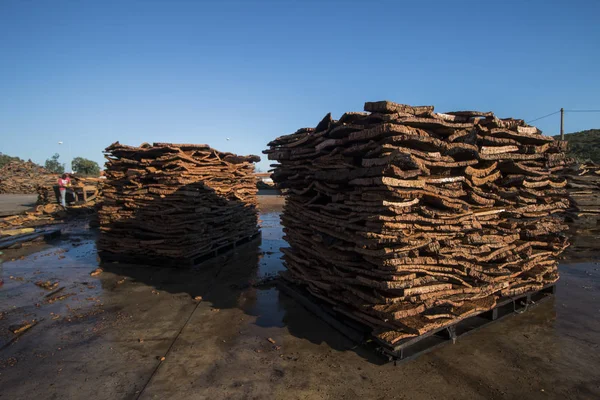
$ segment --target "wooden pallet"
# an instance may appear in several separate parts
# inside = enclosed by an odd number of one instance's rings
[[[216,247],[191,258],[174,258],[154,256],[132,255],[114,253],[106,251],[99,251],[98,254],[103,262],[114,262],[130,264],[135,264],[156,265],[168,267],[192,267],[202,263],[222,254],[234,249],[239,246],[253,241],[261,236],[260,231],[252,235],[242,238],[230,243]]]
[[[372,335],[370,328],[334,310],[332,306],[309,293],[304,287],[290,282],[280,278],[277,283],[281,291],[293,298],[310,311],[357,344],[366,344],[390,361],[398,362],[413,359],[448,343],[455,343],[458,338],[471,333],[482,327],[506,317],[527,311],[533,306],[551,297],[556,292],[556,285],[552,284],[536,291],[509,298],[500,298],[495,307],[489,311],[481,312],[442,328],[438,328],[416,337],[404,339],[393,345],[382,341]]]

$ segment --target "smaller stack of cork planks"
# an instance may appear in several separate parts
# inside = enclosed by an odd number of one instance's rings
[[[564,174],[568,181],[567,187],[576,208],[577,217],[600,217],[600,166],[591,162],[586,163],[574,163],[570,168],[566,169]]]
[[[139,147],[126,146],[116,142],[105,149],[107,180],[103,187],[103,197],[99,211],[99,220],[101,233],[98,243],[99,254],[103,260],[118,260],[127,262],[173,266],[193,264],[217,250],[255,236],[258,232],[256,206],[257,194],[253,163],[261,159],[257,156],[238,156],[234,154],[220,152],[206,145],[157,143],[143,144]]]
[[[283,277],[306,288],[312,295],[327,302],[337,311],[371,327],[379,341],[390,344],[440,328],[494,307],[499,298],[540,290],[558,279],[557,258],[569,244],[563,233],[567,227],[560,216],[569,205],[565,178],[557,175],[567,165],[564,146],[518,119],[500,119],[490,112],[462,111],[443,114],[434,112],[432,105],[415,107],[383,101],[365,104],[365,112],[348,112],[336,121],[329,114],[314,128],[304,128],[270,142],[267,154],[274,163],[273,179],[287,194],[282,220],[289,248],[282,249],[287,270]]]
[[[565,169],[562,174],[567,180],[567,189],[571,198],[572,206],[569,215],[569,232],[572,239],[572,246],[569,250],[568,256],[572,259],[587,259],[594,258],[597,252],[597,239],[600,230],[600,167],[597,163],[589,162],[581,163],[573,161],[572,165]]]

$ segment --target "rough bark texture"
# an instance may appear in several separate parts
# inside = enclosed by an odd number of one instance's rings
[[[282,220],[290,247],[283,250],[287,269],[286,278],[305,285],[316,296],[333,304],[336,309],[372,327],[380,339],[390,343],[451,323],[480,311],[493,308],[498,298],[537,289],[558,280],[556,257],[568,246],[561,214],[569,205],[565,179],[556,175],[567,163],[562,145],[520,120],[496,118],[491,112],[464,111],[443,114],[435,113],[432,107],[414,107],[387,102],[365,104],[365,113],[346,113],[337,122],[328,114],[314,129],[306,128],[272,141],[266,153],[274,163],[273,180],[288,194]]]
[[[56,202],[43,205],[37,205],[33,210],[18,214],[0,217],[0,230],[9,229],[31,227],[40,226],[58,223],[65,218],[67,214],[63,207],[59,205]],[[2,232],[0,231],[0,236],[2,236]]]
[[[0,194],[35,194],[38,186],[50,187],[57,182],[59,175],[50,173],[44,168],[30,161],[26,162],[18,161],[14,161],[9,163],[0,169]]]
[[[563,172],[568,181],[567,188],[573,200],[577,216],[591,216],[596,217],[600,216],[599,198],[600,196],[600,166],[591,162],[585,163],[575,163]]]
[[[101,235],[97,246],[101,254],[131,256],[143,263],[170,265],[187,262],[216,248],[227,245],[257,233],[256,186],[253,163],[261,159],[256,156],[239,156],[229,153],[223,153],[204,145],[155,143],[134,147],[122,145],[117,142],[105,149],[107,180],[103,187],[103,197],[99,212]]]

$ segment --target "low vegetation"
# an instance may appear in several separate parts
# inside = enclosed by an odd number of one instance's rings
[[[568,150],[567,155],[574,158],[580,162],[590,161],[600,163],[600,129],[590,129],[583,131],[565,134],[565,139],[568,143]],[[555,135],[554,139],[560,139],[560,135]]]

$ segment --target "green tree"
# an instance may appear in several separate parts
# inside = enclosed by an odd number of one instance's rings
[[[51,158],[46,160],[45,163],[45,168],[50,172],[59,174],[63,174],[64,172],[64,165],[62,164],[58,161],[59,157],[60,157],[58,153],[55,153]]]
[[[80,157],[75,157],[72,162],[72,170],[79,174],[90,176],[99,176],[100,172],[100,168],[98,164],[94,161]]]
[[[19,158],[20,157],[16,157],[5,155],[7,154],[0,153],[0,168],[4,167],[5,165],[15,161],[22,162],[24,161]]]

